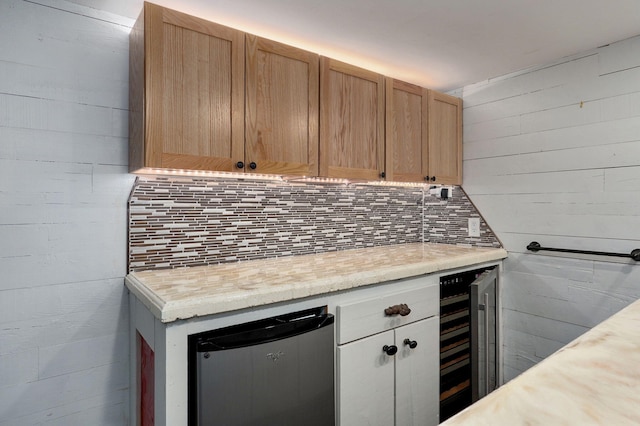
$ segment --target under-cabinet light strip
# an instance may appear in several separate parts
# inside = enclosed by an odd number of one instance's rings
[[[417,182],[376,181],[353,181],[346,179],[338,178],[288,176],[265,174],[228,172],[176,169],[144,168],[137,174],[145,174],[152,175],[196,177],[239,179],[245,179],[264,180],[282,182],[297,182],[321,184],[354,185],[388,186],[407,187],[417,187],[421,188],[433,186],[427,183]]]

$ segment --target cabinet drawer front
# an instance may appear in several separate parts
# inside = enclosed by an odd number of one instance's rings
[[[339,304],[336,308],[337,316],[337,343],[342,344],[400,326],[439,314],[439,284],[437,276],[427,276],[403,281],[397,284],[397,291],[391,291],[377,296],[369,297],[351,302]],[[384,314],[385,309],[398,304],[407,304],[411,311],[407,316],[395,315],[389,316]],[[394,289],[396,284],[391,284],[389,288]]]

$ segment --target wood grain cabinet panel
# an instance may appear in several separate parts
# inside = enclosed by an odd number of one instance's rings
[[[428,124],[429,132],[428,136],[429,164],[428,168],[430,177],[435,177],[435,184],[458,185],[462,184],[462,100],[456,97],[429,90],[428,100]]]
[[[244,160],[244,33],[230,28],[145,2],[142,14],[131,35],[131,93],[132,121],[143,118],[143,126],[135,122],[131,124],[130,133],[131,155],[129,168],[133,171],[145,168],[236,171],[235,162]]]
[[[384,168],[384,77],[376,73],[331,59],[322,57],[320,68],[320,175],[324,177],[373,180],[378,180]]]
[[[386,175],[388,180],[406,182],[422,182],[427,181],[434,184],[457,185],[462,184],[462,103],[461,99],[390,78],[386,78]]]
[[[427,89],[387,77],[386,82],[386,178],[391,181],[410,182],[423,182],[428,173],[428,93]]]
[[[319,63],[319,55],[252,35],[246,35],[246,70],[245,171],[251,172],[307,176],[318,176]],[[252,163],[256,165],[255,169],[248,166]]]

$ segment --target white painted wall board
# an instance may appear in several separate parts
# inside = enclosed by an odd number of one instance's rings
[[[599,55],[600,57],[599,68],[600,74],[605,75],[631,69],[636,67],[640,67],[640,56],[637,55],[638,49],[640,49],[640,37],[633,37],[613,44],[604,49],[602,49]]]
[[[555,320],[522,312],[505,309],[503,312],[503,322],[505,329],[512,330],[532,336],[545,337],[543,338],[563,344],[564,342],[571,341],[590,329],[588,327]],[[545,336],[538,336],[543,333]]]
[[[604,170],[578,170],[576,171],[558,171],[533,174],[520,174],[495,176],[490,174],[479,176],[465,176],[464,189],[470,196],[475,205],[473,195],[480,195],[497,193],[508,194],[535,194],[543,192],[560,193],[580,193],[601,192],[604,188]],[[464,172],[468,169],[465,161]],[[484,217],[484,211],[480,210]]]
[[[34,64],[32,59],[28,64],[14,62],[6,59],[0,61],[0,92],[7,94],[59,100],[71,102],[84,103],[89,105],[124,109],[128,108],[128,97],[123,96],[128,88],[128,80],[122,78],[123,73],[106,73],[106,67],[99,69],[83,70],[83,64],[77,63],[73,64],[63,63],[64,67],[53,68],[50,63]],[[101,84],[96,86],[96,76],[100,76]],[[103,60],[113,60],[112,54],[110,55]],[[121,55],[125,56],[129,51],[122,50]],[[96,36],[96,41],[101,40]]]
[[[90,135],[123,136],[127,134],[122,132],[122,125],[113,123],[114,120],[122,121],[123,111],[114,115],[114,109],[97,106],[90,106],[82,104],[17,95],[0,94],[0,117],[2,117],[1,126],[77,133]],[[117,134],[114,130],[118,130]]]
[[[52,132],[41,130],[0,127],[0,138],[4,141],[0,146],[0,158],[11,160],[56,162],[69,163],[110,164],[121,165],[128,161],[128,138],[111,136],[91,135],[63,132]],[[11,152],[2,149],[11,146]]]
[[[34,254],[4,257],[0,258],[0,268],[3,272],[3,279],[0,283],[0,290],[24,288],[83,281],[91,281],[101,277],[111,278],[122,275],[122,280],[126,272],[126,257],[114,257],[114,251],[119,250],[125,251],[125,245],[118,246],[116,237],[112,242],[96,248],[95,251],[76,249],[60,253]],[[114,229],[114,237],[116,232],[121,232]]]
[[[127,420],[128,418],[126,413],[128,408],[126,401],[116,404],[107,406],[89,407],[82,410],[47,422],[47,426],[91,425],[112,426],[118,426],[124,424],[129,424]]]
[[[605,290],[608,292],[635,300],[640,298],[640,265],[635,262],[630,262],[630,264],[622,266],[604,262],[594,262],[594,278],[593,283],[598,283],[598,287],[594,287],[599,290]],[[637,245],[640,247],[640,243]]]
[[[122,26],[122,30],[128,32],[133,24],[134,20],[139,16],[143,6],[143,0],[104,0],[98,3],[94,0],[67,0],[63,2],[65,11],[69,13],[78,14],[88,18],[101,21],[105,21]],[[29,0],[33,3],[44,6],[56,8],[60,8],[61,0]]]
[[[18,321],[40,318],[44,319],[76,312],[84,312],[91,313],[105,306],[118,306],[122,303],[123,291],[122,280],[118,278],[101,280],[60,284],[41,287],[23,288],[0,291],[0,325]],[[23,309],[26,305],[30,309]]]
[[[636,298],[608,293],[604,291],[595,291],[591,289],[586,289],[575,283],[569,285],[566,280],[548,277],[543,280],[527,274],[507,273],[505,279],[518,284],[506,287],[503,293],[504,306],[512,310],[577,325],[591,328],[632,302]],[[546,335],[541,330],[537,335]]]
[[[67,404],[73,401],[80,401],[102,395],[107,395],[114,390],[128,388],[128,370],[125,363],[116,363],[59,376],[11,387],[0,387],[0,411],[5,419],[17,418]]]
[[[545,152],[551,152],[596,146],[636,141],[640,140],[640,120],[637,116],[629,118],[604,122],[593,123],[583,126],[551,130],[517,135],[508,137],[465,143],[464,158],[466,160],[512,156],[518,154]]]
[[[92,168],[91,164],[32,162],[0,159],[0,191],[7,192],[17,192],[16,186],[20,182],[20,192],[46,193],[51,192],[70,192],[74,194],[91,192],[91,180]]]
[[[520,83],[513,86],[511,93],[503,93],[504,98],[487,100],[481,103],[470,99],[470,104],[464,103],[464,125],[526,114],[538,111],[565,106],[580,100],[580,96],[585,96],[584,90],[577,94],[575,89],[578,84],[594,84],[599,76],[597,71],[598,63],[598,55],[590,55],[572,60],[544,69],[547,75],[538,77],[543,83],[532,86],[528,80],[532,80],[539,73],[527,73],[512,78]],[[563,74],[570,71],[575,77],[567,82]],[[484,89],[484,92],[491,92],[489,86]],[[499,82],[494,84],[499,87]],[[548,78],[551,74],[554,78]],[[489,93],[483,93],[485,96]]]
[[[25,350],[16,352],[0,355],[0,383],[5,387],[22,383],[35,382],[38,378],[38,352],[35,350]]]
[[[128,405],[126,398],[128,394],[127,389],[123,389],[111,393],[85,398],[81,398],[59,406],[48,409],[35,412],[6,421],[0,421],[0,426],[31,426],[41,424],[59,424],[67,426],[72,425],[118,425],[129,424],[127,420],[126,409]],[[115,415],[121,417],[120,421],[110,422]],[[82,422],[74,420],[82,416]]]
[[[500,138],[517,135],[521,133],[521,116],[510,116],[512,117],[501,118],[475,123],[464,124],[463,131],[465,141],[472,142],[476,140],[484,140],[496,138]]]
[[[464,104],[463,122],[466,126],[487,121],[554,110],[572,105],[577,105],[581,102],[590,103],[617,96],[624,96],[636,91],[640,84],[640,67],[631,68],[600,76],[598,68],[601,62],[598,55],[594,55],[575,61],[569,61],[577,67],[572,68],[571,78],[567,78],[564,70],[558,67],[551,68],[562,78],[556,85],[537,90],[527,87],[523,84],[506,98],[479,104]]]
[[[565,76],[591,71],[582,67],[584,59],[598,54],[592,51],[578,54],[568,58],[563,58],[553,63],[536,68],[519,71],[463,87],[464,107],[470,107],[508,99],[515,95],[534,92],[560,86],[568,80]]]
[[[126,313],[128,309],[125,301],[118,305],[104,306],[92,312],[76,312],[67,314],[3,323],[0,333],[0,355],[30,349],[36,349],[42,346],[51,346],[66,343],[70,344],[75,341],[103,336],[114,335],[126,332],[128,320]],[[121,347],[122,352],[127,354],[127,347]],[[22,309],[29,309],[23,306]]]
[[[589,199],[585,199],[584,194],[578,193],[549,193],[527,194],[510,194],[480,195],[477,199],[482,199],[484,203],[506,203],[514,199],[518,201],[517,205],[510,209],[511,213],[535,215],[542,214],[556,215],[561,214],[580,216],[590,214],[596,216],[614,217],[621,216],[635,216],[640,209],[640,201],[638,197],[630,196],[630,192],[595,192],[591,194]]]
[[[42,345],[38,347],[38,376],[39,380],[108,365],[115,362],[128,363],[128,351],[119,350],[128,346],[129,331],[128,327],[123,333],[113,334],[48,346]]]
[[[575,237],[606,238],[621,240],[629,239],[634,240],[640,240],[640,229],[636,226],[638,218],[631,215],[606,216],[588,215],[552,214],[544,213],[538,214],[525,212],[518,216],[513,217],[499,228],[505,232],[516,232],[526,226],[528,233],[536,235],[570,235]]]
[[[636,167],[617,168],[605,170],[605,185],[604,189],[607,191],[625,191],[632,197],[636,197],[639,190],[640,192],[640,185],[638,185],[638,177],[640,174],[640,165]]]
[[[71,72],[80,74],[85,71],[90,75],[108,75],[109,71],[118,68],[120,71],[127,70],[127,62],[120,58],[128,55],[128,36],[133,20],[102,13],[96,8],[73,11],[69,9],[70,3],[63,0],[50,1],[51,5],[43,6],[34,1],[26,2],[18,0],[5,0],[0,5],[0,25],[5,31],[5,36],[0,39],[0,49],[3,59],[9,62],[32,65],[47,69],[67,69]],[[112,75],[123,75],[121,71]],[[23,49],[15,48],[24,45]],[[121,77],[122,82],[128,80]]]
[[[542,173],[547,172],[596,169],[636,166],[640,157],[640,134],[637,139],[632,141],[613,144],[579,147],[574,148],[542,152],[524,153],[517,155],[504,156],[470,160],[466,162],[464,170],[469,172],[471,176],[480,175],[502,175]]]

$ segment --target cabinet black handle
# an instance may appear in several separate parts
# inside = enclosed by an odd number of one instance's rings
[[[426,181],[429,181],[430,179],[430,175],[429,177],[428,175],[424,177],[425,182]]]
[[[431,176],[430,179],[432,181],[436,181],[436,176]]]
[[[407,338],[405,339],[404,340],[404,344],[409,346],[411,349],[415,349],[417,346],[417,341],[413,340],[413,341],[408,338]]]
[[[255,162],[251,162],[249,165],[249,167],[253,170],[255,170],[257,168],[257,164]]]
[[[244,167],[244,163],[242,161],[238,161],[236,164],[236,167],[239,169],[243,169]]]
[[[396,354],[398,349],[397,346],[393,345],[385,345],[384,347],[383,345],[383,350],[388,356],[392,356]]]
[[[386,178],[386,174],[383,170],[383,172],[380,172],[380,178],[384,178],[382,179]]]

